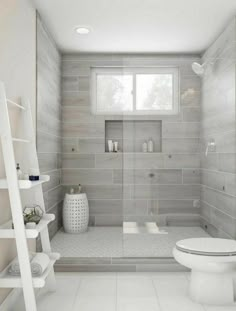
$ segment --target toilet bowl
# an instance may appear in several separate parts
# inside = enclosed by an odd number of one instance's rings
[[[177,242],[173,250],[173,255],[177,262],[190,269],[191,269],[191,275],[189,289],[190,296],[195,302],[213,305],[222,305],[234,303],[236,296],[236,291],[234,283],[234,278],[236,270],[236,241],[227,239],[209,238],[193,238],[191,239],[182,240]]]

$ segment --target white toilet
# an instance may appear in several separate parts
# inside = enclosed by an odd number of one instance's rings
[[[174,258],[181,264],[191,269],[191,276],[189,292],[191,297],[195,302],[214,305],[223,305],[235,302],[236,298],[236,285],[233,280],[236,270],[236,241],[232,240],[215,238],[194,238],[178,241],[173,251]]]

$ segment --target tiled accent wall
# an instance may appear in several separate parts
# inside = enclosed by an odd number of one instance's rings
[[[236,238],[236,159],[235,104],[235,81],[236,49],[236,21],[234,19],[225,30],[211,46],[207,50],[203,56],[202,62],[212,62],[213,66],[209,65],[205,75],[202,80],[202,111],[201,116],[202,120],[201,137],[201,165],[202,169],[201,180],[201,207],[202,225],[207,227],[208,231],[214,236]],[[205,155],[206,146],[208,141],[213,139],[216,141],[216,150]]]
[[[39,16],[37,16],[37,147],[41,174],[50,175],[50,182],[43,185],[44,197],[47,212],[56,214],[56,218],[54,222],[50,223],[49,228],[50,237],[52,237],[58,230],[61,226],[62,193],[61,180],[61,94],[61,56],[51,36],[41,20]]]
[[[88,196],[90,209],[90,223],[96,225],[121,225],[123,220],[132,221],[156,221],[163,224],[184,225],[199,224],[199,208],[198,204],[200,199],[200,151],[199,147],[200,127],[200,101],[201,85],[200,78],[192,72],[191,65],[193,61],[200,61],[199,57],[194,55],[190,56],[182,55],[175,56],[145,55],[78,54],[62,56],[62,84],[63,128],[62,180],[65,191],[81,183]],[[180,110],[177,115],[169,116],[155,116],[133,117],[92,115],[90,107],[90,69],[94,66],[178,66],[180,71]],[[114,153],[110,154],[105,152],[105,120],[162,120],[162,152],[149,154],[139,153]],[[128,133],[125,128],[123,138],[128,137]]]

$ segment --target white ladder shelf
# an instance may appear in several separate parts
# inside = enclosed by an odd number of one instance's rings
[[[0,287],[9,288],[15,288],[22,287],[24,296],[26,311],[37,311],[34,288],[40,288],[45,286],[46,280],[50,291],[55,291],[55,286],[54,263],[60,258],[60,254],[51,252],[51,249],[48,230],[48,224],[56,218],[53,214],[46,214],[42,189],[42,184],[49,181],[50,177],[46,175],[41,175],[38,181],[22,180],[18,180],[17,175],[14,147],[13,143],[24,143],[24,160],[27,164],[29,168],[33,168],[39,172],[39,167],[35,141],[35,137],[30,104],[25,102],[19,104],[7,99],[5,91],[4,84],[0,81],[0,134],[3,157],[6,175],[6,179],[0,179],[0,189],[7,189],[9,193],[10,203],[12,216],[12,220],[0,226],[0,238],[12,239],[16,239],[16,245],[21,274],[21,277],[13,277],[7,273],[11,263],[0,273]],[[38,277],[32,277],[31,271],[30,260],[27,239],[34,239],[40,235],[41,239],[42,249],[50,258],[50,263],[42,275]],[[21,192],[21,188],[25,192],[30,190],[34,191],[34,202],[30,202],[40,206],[45,213],[36,227],[32,229],[26,229],[24,225],[22,199],[26,194]],[[16,138],[12,136],[8,107],[9,104],[20,110],[22,132],[23,138],[18,137]],[[11,227],[14,222],[14,229]]]

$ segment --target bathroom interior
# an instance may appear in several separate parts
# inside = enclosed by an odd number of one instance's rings
[[[59,270],[77,266],[78,271],[91,267],[95,271],[120,268],[130,272],[147,268],[149,263],[154,268],[167,263],[175,265],[171,251],[177,241],[188,238],[213,236],[234,239],[236,235],[235,208],[235,64],[236,47],[234,35],[236,31],[235,18],[226,25],[224,31],[200,54],[162,54],[68,53],[61,53],[52,40],[42,19],[37,17],[37,64],[38,70],[37,99],[37,147],[41,172],[51,176],[51,183],[43,192],[48,211],[56,213],[56,219],[50,226],[52,249],[61,253],[61,258],[57,265]],[[63,230],[62,207],[65,193],[78,192],[79,183],[87,195],[89,208],[89,230],[81,234],[68,234]],[[109,152],[108,140],[118,143],[118,152]],[[205,64],[203,68],[192,70],[193,63]],[[149,153],[149,140],[153,145]],[[160,90],[162,84],[166,88]],[[156,102],[151,101],[157,96]]]
[[[60,253],[61,257],[55,264],[55,271],[59,273],[95,272],[106,273],[184,272],[189,271],[188,265],[181,265],[172,252],[178,241],[196,238],[216,238],[234,241],[236,237],[236,121],[236,4],[230,0],[223,13],[222,2],[209,0],[198,8],[197,1],[191,0],[185,15],[175,7],[167,20],[163,19],[165,10],[174,4],[169,0],[158,13],[158,5],[151,0],[129,12],[128,7],[135,6],[134,0],[130,0],[129,6],[115,1],[102,1],[96,13],[94,0],[73,2],[70,9],[66,1],[14,0],[9,4],[6,0],[2,11],[0,3],[0,17],[13,12],[16,24],[9,26],[11,21],[2,19],[12,32],[19,21],[23,23],[20,29],[25,33],[19,58],[14,51],[19,47],[19,32],[14,45],[5,46],[0,57],[0,80],[7,82],[10,95],[14,98],[19,93],[32,99],[33,114],[40,174],[50,176],[50,181],[42,186],[46,212],[55,215],[55,220],[49,224],[49,234],[52,251]],[[0,246],[5,255],[0,264],[2,270],[15,255],[7,243]],[[16,67],[25,72],[24,80],[8,71],[9,57],[14,60],[12,67],[21,59]],[[2,224],[11,217],[8,209],[2,215]],[[35,247],[39,252],[42,248],[40,236],[35,242]],[[24,64],[24,60],[32,65],[34,77]],[[4,175],[3,162],[0,154],[0,175]],[[0,291],[0,302],[4,300],[8,293]],[[83,203],[73,203],[85,193]],[[1,201],[9,203],[1,189]],[[201,17],[204,21],[197,31],[197,24]],[[0,46],[7,39],[0,34]],[[180,22],[175,32],[174,18]],[[148,310],[140,308],[118,310]],[[181,7],[185,7],[186,1],[181,0]],[[188,308],[180,310],[201,310],[196,308]],[[169,311],[174,309],[159,309],[148,309]],[[10,84],[15,84],[15,89],[11,90]],[[25,162],[19,158],[19,166]],[[145,21],[139,24],[142,15]],[[73,7],[79,11],[73,14]],[[150,19],[150,26],[144,25]],[[20,11],[21,17],[15,18]],[[121,21],[125,24],[118,28]],[[31,44],[27,42],[31,35]]]
[[[41,19],[38,17],[38,76],[37,131],[37,146],[41,172],[51,175],[52,189],[45,189],[44,197],[49,209],[56,213],[56,219],[50,228],[52,249],[62,254],[56,266],[58,270],[71,269],[101,271],[121,269],[128,271],[142,271],[146,269],[158,269],[166,264],[176,266],[172,250],[177,241],[188,238],[203,237],[215,237],[236,239],[235,206],[235,58],[236,52],[235,37],[236,27],[234,17],[202,54],[152,54],[78,53],[60,53],[54,45],[52,50],[46,49],[49,38]],[[62,207],[65,193],[78,192],[79,184],[87,195],[89,208],[89,230],[81,234],[68,234],[63,230]],[[58,102],[51,103],[43,99],[45,95],[58,92]],[[109,140],[118,143],[118,152],[109,149]],[[48,64],[41,61],[43,50],[47,52]],[[49,72],[54,56],[54,71]]]

